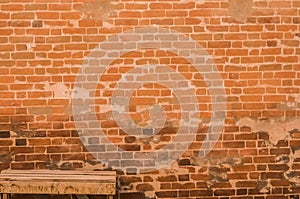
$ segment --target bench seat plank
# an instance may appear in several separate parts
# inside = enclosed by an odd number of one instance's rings
[[[81,194],[90,195],[115,195],[115,187],[110,184],[88,183],[68,182],[70,183],[60,182],[31,182],[11,181],[7,181],[5,182],[1,182],[0,187],[0,192],[3,193],[26,194],[78,194],[83,195]]]
[[[24,171],[6,170],[1,173],[0,178],[0,193],[30,194],[61,194],[104,195],[115,195],[116,185],[116,173],[114,172],[108,171],[106,176],[106,171],[97,171],[93,172],[79,171],[62,171],[42,170]]]

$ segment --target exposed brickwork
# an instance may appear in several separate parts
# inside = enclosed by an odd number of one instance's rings
[[[148,48],[127,53],[115,60],[100,79],[90,76],[91,80],[98,82],[94,95],[96,99],[93,108],[97,113],[98,123],[110,141],[125,151],[154,151],[162,148],[173,140],[180,125],[180,107],[175,95],[169,89],[157,84],[148,84],[133,93],[129,108],[132,120],[138,125],[145,126],[151,121],[149,106],[160,103],[166,111],[167,120],[165,126],[158,134],[145,138],[137,138],[125,132],[118,127],[111,109],[107,107],[113,94],[115,83],[127,72],[134,68],[149,64],[167,65],[177,71],[192,84],[198,101],[201,121],[196,137],[186,152],[168,168],[141,174],[119,172],[118,179],[118,198],[186,198],[274,199],[299,199],[300,189],[300,122],[299,118],[300,94],[300,0],[205,0],[201,1],[183,0],[161,0],[157,1],[135,0],[122,1],[92,0],[0,0],[0,169],[110,169],[94,157],[82,143],[87,143],[96,150],[102,150],[99,139],[93,135],[87,140],[80,140],[81,132],[76,129],[72,107],[72,93],[77,75],[84,61],[91,51],[111,36],[138,27],[158,27],[167,28],[181,33],[197,41],[212,58],[223,80],[226,93],[226,113],[225,124],[220,137],[213,150],[204,159],[198,156],[208,130],[212,115],[212,101],[207,83],[190,62],[172,52]],[[118,160],[123,159],[116,153],[106,153],[107,157]],[[107,46],[107,49],[126,48],[125,46]],[[130,162],[122,161],[122,166],[130,166]],[[177,43],[177,48],[190,48]],[[143,133],[151,136],[152,131]]]

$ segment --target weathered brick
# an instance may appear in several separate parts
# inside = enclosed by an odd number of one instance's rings
[[[211,190],[191,190],[190,192],[190,196],[192,197],[205,196],[213,196],[213,191]]]
[[[215,190],[214,193],[215,196],[228,196],[235,195],[235,190],[231,189],[225,189],[221,190]]]
[[[70,152],[70,147],[68,146],[48,146],[47,149],[47,153],[63,153]]]
[[[10,131],[0,131],[0,138],[10,138]],[[4,120],[4,122],[6,121],[8,120]]]
[[[27,145],[27,140],[25,139],[16,139],[16,146],[23,146]]]
[[[12,169],[16,169],[27,170],[34,169],[34,163],[11,163],[11,167]]]
[[[145,184],[141,184],[137,185],[136,189],[137,187],[137,190],[142,191],[153,191],[154,189],[153,185],[152,185],[148,183],[143,183]]]
[[[177,191],[159,191],[161,192],[156,192],[156,195],[161,198],[173,198],[178,196],[178,195]]]
[[[159,176],[158,179],[159,182],[172,182],[177,181],[177,177],[174,175],[171,175],[167,176]]]

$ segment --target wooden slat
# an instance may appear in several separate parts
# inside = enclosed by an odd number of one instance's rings
[[[105,175],[100,176],[84,175],[56,175],[58,174],[52,175],[47,175],[41,174],[43,175],[37,174],[2,174],[0,177],[1,178],[31,178],[35,179],[36,178],[41,179],[39,178],[56,179],[77,179],[75,178],[82,179],[99,180],[104,180],[115,179],[115,176],[103,176]]]
[[[116,181],[111,176],[105,177],[107,176],[102,176],[98,178],[92,176],[85,178],[81,176],[72,176],[68,177],[62,176],[47,176],[49,177],[43,176],[2,176],[1,175],[0,180],[9,181],[45,181],[45,180],[49,181],[53,181],[57,182],[62,181],[60,182],[81,181],[97,183],[102,183],[106,182],[109,183],[109,182],[113,183]]]
[[[116,174],[112,175],[114,173],[110,172],[109,171],[109,175],[105,175],[105,172],[86,173],[63,171],[58,172],[56,171],[52,173],[52,172],[47,171],[47,173],[44,171],[36,171],[35,173],[31,172],[13,171],[14,172],[6,171],[1,174],[0,179],[1,180],[21,180],[25,181],[32,180],[45,180],[66,181],[83,181],[104,182],[115,182],[116,178]]]
[[[93,179],[101,179],[108,178],[112,179],[116,176],[110,176],[100,175],[102,176],[94,175],[84,175],[76,174],[72,175],[56,174],[41,174],[35,173],[37,174],[1,174],[0,178],[1,177],[29,177],[27,176],[36,177],[44,177],[55,178],[59,177],[66,178],[75,178],[80,177],[78,178]]]
[[[72,175],[76,174],[81,175],[103,175],[107,176],[111,175],[112,176],[116,176],[116,172],[114,171],[94,171],[68,170],[4,170],[0,173],[3,174],[48,174],[50,175],[55,174]]]

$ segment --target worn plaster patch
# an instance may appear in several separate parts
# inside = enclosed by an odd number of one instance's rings
[[[65,161],[51,160],[50,159],[46,161],[47,167],[52,170],[72,170],[74,169],[72,163],[70,162]]]
[[[85,170],[102,170],[106,168],[104,164],[99,161],[95,160],[93,160],[87,159],[83,166],[84,171]]]
[[[295,95],[294,98],[295,96],[295,101],[296,103],[300,103],[300,95]]]
[[[295,98],[295,102],[294,102],[278,103],[277,105],[277,109],[280,110],[294,110],[300,107],[298,101],[297,103]]]
[[[297,171],[288,171],[284,173],[285,178],[288,179],[291,185],[291,186],[296,187],[298,187],[300,184],[300,178]]]
[[[205,157],[207,158],[192,157],[191,162],[192,165],[212,165],[216,166],[217,165],[221,166],[225,168],[230,168],[230,166],[235,165],[241,165],[242,163],[242,157]]]
[[[237,122],[237,126],[242,127],[246,126],[251,128],[253,132],[268,132],[269,136],[269,141],[274,145],[275,145],[281,140],[285,140],[290,137],[289,129],[293,129],[297,128],[300,129],[300,119],[296,119],[287,121],[285,119],[281,118],[277,118],[265,120],[255,120],[248,118],[243,118]]]
[[[243,118],[236,123],[240,127],[246,126],[251,128],[252,132],[266,132],[269,136],[269,142],[274,145],[269,145],[269,149],[274,147],[279,148],[281,147],[277,144],[280,140],[291,141],[293,138],[293,134],[300,129],[300,119],[295,118],[291,119],[283,118],[275,118],[263,120],[255,120],[248,118]],[[300,150],[296,147],[292,147],[289,154],[285,154],[279,155],[275,158],[276,163],[283,164],[289,168],[285,171],[282,171],[285,179],[289,180],[290,184],[293,186],[300,186],[300,179],[298,173],[292,169],[294,163],[300,156]],[[265,182],[261,182],[258,188],[261,193],[268,193],[269,188],[269,184]]]
[[[228,176],[228,172],[230,172],[232,166],[241,165],[243,165],[243,161],[242,157],[227,157],[220,156],[216,157],[205,157],[207,158],[192,157],[190,161],[191,161],[191,165],[196,166],[201,166],[203,170],[203,166],[207,167],[208,168],[208,172],[210,179],[207,183],[209,187],[215,184],[215,183],[222,182],[230,183],[232,186],[234,182],[234,180],[230,180]]]
[[[265,194],[269,193],[272,187],[272,186],[269,181],[259,181],[257,185],[257,190],[258,188],[259,193],[265,193]]]
[[[71,91],[70,88],[69,88],[63,83],[59,83],[52,85],[49,84],[49,82],[46,82],[45,89],[53,92],[54,98],[65,98],[70,99],[71,95]]]
[[[297,172],[291,171],[289,171],[285,173],[286,178],[288,178],[290,182],[294,185],[299,186],[300,184],[300,178]],[[296,150],[295,152],[290,154],[289,158],[291,159],[289,160],[293,160],[293,161],[289,161],[289,166],[292,167],[293,162],[296,159],[300,157],[300,150]]]
[[[228,13],[232,18],[233,19],[237,21],[245,23],[248,17],[250,17],[253,11],[253,0],[229,0],[229,4]]]
[[[82,10],[85,16],[85,18],[92,19],[103,20],[107,19],[109,15],[113,10],[113,5],[111,0],[95,0],[88,3],[85,3],[84,6],[83,10]]]

